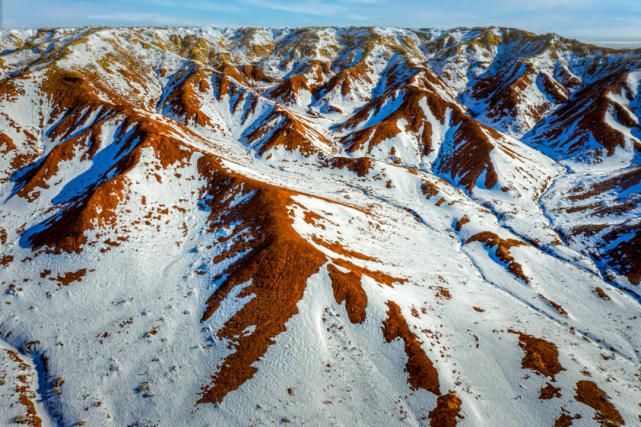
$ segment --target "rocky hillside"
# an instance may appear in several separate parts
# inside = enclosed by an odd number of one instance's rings
[[[311,425],[509,426],[636,425],[641,422],[641,288],[641,53],[598,48],[560,37],[501,28],[461,28],[448,30],[377,28],[227,29],[96,28],[0,31],[0,423],[38,426]]]

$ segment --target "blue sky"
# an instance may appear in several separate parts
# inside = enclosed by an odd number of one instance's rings
[[[641,0],[449,0],[445,1],[415,0],[196,0],[4,0],[4,26],[14,28],[53,26],[75,26],[98,25],[122,26],[141,25],[165,25],[264,26],[287,27],[315,25],[384,25],[410,27],[442,27],[489,25],[519,27],[540,33],[551,32],[590,41],[641,42]]]

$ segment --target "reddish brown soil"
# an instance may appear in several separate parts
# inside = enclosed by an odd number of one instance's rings
[[[95,126],[78,134],[74,137],[65,140],[56,145],[46,156],[43,161],[25,175],[21,180],[25,183],[19,190],[18,195],[30,201],[34,200],[40,195],[38,188],[45,189],[49,188],[47,181],[58,173],[60,162],[72,160],[76,154],[78,146],[86,144],[86,141],[90,141],[90,146],[93,152],[98,149],[99,145],[100,135],[99,127]],[[65,127],[72,124],[64,120],[51,131],[50,135],[54,136],[58,132],[65,134],[70,133],[72,128]],[[72,113],[67,117],[77,120],[82,119],[77,113]],[[87,151],[88,158],[94,154],[88,151]],[[61,134],[60,137],[65,138]]]
[[[361,276],[351,272],[344,273],[338,270],[335,266],[330,264],[328,267],[328,271],[332,284],[333,292],[337,303],[341,305],[344,301],[350,322],[357,324],[363,323],[366,317],[366,310],[368,303],[367,296],[361,284]]]
[[[575,202],[583,200],[617,189],[621,191],[627,190],[633,186],[639,184],[641,181],[641,167],[635,167],[620,174],[609,177],[592,185],[586,189],[581,188],[573,190],[571,195],[568,196],[568,200]]]
[[[302,296],[307,281],[327,260],[325,256],[293,231],[288,211],[291,204],[289,191],[251,180],[225,170],[212,157],[204,157],[199,166],[202,174],[209,179],[208,194],[213,195],[211,225],[242,219],[244,230],[251,230],[253,240],[235,245],[225,256],[229,257],[250,248],[250,253],[229,267],[227,279],[209,300],[203,319],[210,318],[235,287],[252,280],[239,296],[256,295],[253,299],[229,320],[218,333],[219,337],[230,341],[234,351],[221,365],[210,386],[204,388],[200,402],[218,402],[253,376],[256,370],[252,365],[263,356],[278,334],[284,331],[287,320],[297,313],[296,305]],[[59,219],[47,224],[47,229],[31,238],[35,249],[47,246],[59,251],[79,251],[86,240],[83,232],[95,226],[115,225],[115,210],[126,198],[126,172],[138,163],[141,148],[152,147],[164,165],[185,160],[191,153],[181,149],[180,142],[168,136],[162,124],[136,115],[126,101],[109,94],[113,105],[95,96],[98,91],[105,92],[90,75],[57,71],[44,86],[57,105],[51,121],[63,118],[50,134],[53,139],[62,140],[26,178],[19,195],[29,199],[38,198],[38,189],[46,189],[48,180],[57,174],[60,162],[71,159],[79,147],[89,159],[99,147],[100,131],[97,125],[68,140],[78,129],[75,125],[98,108],[108,108],[107,115],[118,114],[128,117],[128,124],[135,125],[136,148],[119,165],[116,177],[94,188],[63,211]],[[485,171],[485,188],[494,187],[498,179],[489,155],[495,146],[485,133],[493,133],[456,109],[452,124],[458,127],[454,138],[459,149],[442,167],[454,176],[464,177],[460,183],[470,191]],[[398,119],[407,120],[407,129],[419,138],[424,154],[430,153],[432,132],[418,103],[425,99],[439,120],[444,120],[447,104],[422,92],[409,90],[401,108],[381,123],[353,133],[344,141],[351,151],[369,143],[369,150],[381,141],[399,133]],[[390,301],[383,329],[386,341],[402,338],[408,359],[406,367],[410,386],[439,393],[438,374],[396,304]],[[343,259],[335,259],[328,267],[336,302],[344,305],[353,324],[364,322],[367,296],[361,285],[362,275],[368,275],[386,286],[406,281],[379,272],[367,270]],[[177,114],[202,126],[210,125],[209,118],[199,109],[198,98],[210,89],[208,75],[197,68],[172,93],[168,102]],[[286,112],[279,111],[286,119],[270,139],[261,143],[260,154],[278,146],[311,154],[318,152],[306,135],[314,132],[301,121]],[[556,347],[547,341],[519,333],[519,343],[525,352],[523,365],[553,379],[560,368]],[[240,90],[236,83],[248,84],[248,80],[270,81],[259,67],[247,65],[241,69],[224,64],[215,80],[217,97]],[[502,240],[491,232],[474,235],[467,243],[478,241],[496,249],[497,256],[513,274],[528,282],[520,266],[510,254],[510,248],[525,243],[513,240]],[[428,415],[432,426],[454,426],[459,416],[461,400],[450,392],[438,398],[437,407]],[[322,91],[340,87],[343,94],[349,94],[353,81],[369,79],[362,71],[367,65],[358,62],[354,67],[339,72]],[[373,162],[370,158],[348,159],[330,159],[333,166],[350,170],[362,177],[370,173]],[[226,194],[249,190],[257,191],[248,205],[227,211]],[[311,88],[303,76],[295,76],[281,83],[279,90],[286,96]],[[375,261],[371,257],[316,238],[315,242],[344,257]],[[81,279],[87,272],[83,269],[57,277],[58,285],[65,286]],[[350,123],[358,126],[369,113],[381,107],[376,100]],[[438,187],[423,185],[427,198],[438,195]],[[630,123],[631,119],[623,109],[616,113],[621,122]],[[559,390],[548,384],[540,394],[555,395]],[[577,384],[577,401],[589,400]],[[249,141],[257,141],[266,134],[258,129]],[[548,92],[559,89],[551,81],[543,83]],[[464,216],[454,226],[458,231],[469,220]],[[257,329],[249,336],[241,334],[252,324]],[[562,315],[565,311],[561,306],[546,299]],[[0,136],[0,147],[10,147],[9,143]],[[347,273],[340,272],[335,265],[349,269]]]
[[[463,216],[456,222],[454,227],[455,231],[461,231],[462,227],[470,222],[470,221],[469,217],[465,216]]]
[[[389,286],[392,286],[394,283],[403,284],[407,282],[407,280],[403,278],[394,277],[382,272],[378,271],[371,270],[358,266],[348,261],[343,259],[336,258],[332,260],[334,264],[343,268],[350,270],[356,274],[360,276],[364,275],[370,277],[379,283]]]
[[[596,287],[595,290],[595,292],[599,297],[600,298],[606,301],[608,301],[611,299],[607,293],[601,288],[600,287]]]
[[[479,80],[473,89],[473,95],[476,99],[485,100],[489,108],[487,115],[494,118],[499,118],[506,114],[513,118],[517,113],[517,108],[521,102],[521,95],[526,88],[534,82],[534,77],[535,71],[532,64],[516,63],[511,67],[502,72]]]
[[[305,91],[311,92],[312,89],[308,83],[307,79],[304,75],[296,74],[284,80],[273,89],[270,92],[270,98],[282,101],[288,103],[296,102],[299,96],[300,92]]]
[[[13,141],[9,136],[2,132],[0,132],[0,154],[5,155],[10,153],[15,150],[16,150],[16,147]]]
[[[199,162],[199,170],[209,181],[207,193],[211,198],[210,203],[212,224],[223,225],[232,221],[243,220],[242,228],[251,231],[253,237],[246,248],[236,247],[234,252],[249,248],[251,252],[229,267],[226,273],[227,279],[209,299],[202,320],[210,318],[235,287],[250,282],[240,293],[239,298],[249,295],[255,296],[217,332],[218,338],[230,340],[235,351],[227,357],[212,378],[212,385],[203,388],[199,403],[219,403],[229,393],[254,376],[256,369],[253,364],[263,356],[276,337],[284,331],[286,322],[298,312],[297,303],[302,297],[308,278],[319,270],[326,261],[326,257],[292,229],[288,208],[291,196],[288,191],[245,178],[222,169],[215,158],[203,157]],[[239,208],[226,210],[230,201],[223,202],[226,195],[241,191],[256,191],[251,201]],[[255,325],[255,331],[249,335],[242,334],[249,325]]]
[[[641,224],[627,224],[616,228],[603,236],[604,245],[608,245],[608,249],[605,257],[610,267],[617,272],[626,276],[632,285],[638,285],[641,281]],[[619,238],[628,234],[633,236],[622,241],[615,245],[609,245],[612,242],[619,240]]]
[[[323,94],[331,92],[337,88],[340,88],[340,91],[343,96],[349,95],[353,91],[352,86],[358,81],[371,84],[372,82],[367,73],[368,68],[365,62],[361,61],[348,68],[344,68],[332,77],[322,89]]]
[[[468,191],[472,191],[477,184],[478,178],[485,172],[484,183],[479,183],[489,190],[498,183],[498,176],[491,159],[490,153],[494,150],[495,146],[488,135],[495,139],[500,139],[500,135],[490,128],[485,127],[468,116],[454,109],[452,121],[454,126],[458,126],[452,137],[453,141],[453,146],[457,147],[449,157],[445,157],[439,167],[439,172],[449,174]]]
[[[326,262],[326,257],[292,230],[288,210],[290,192],[235,175],[221,167],[215,158],[204,155],[199,164],[200,173],[209,179],[208,194],[213,195],[211,220],[212,224],[242,219],[246,230],[251,230],[253,241],[233,246],[229,256],[248,248],[251,252],[228,268],[226,281],[209,300],[203,319],[209,318],[234,287],[252,281],[239,297],[251,294],[256,296],[217,332],[220,338],[229,340],[236,351],[225,359],[212,379],[212,385],[204,387],[200,402],[220,402],[230,392],[252,377],[256,370],[252,365],[263,356],[277,335],[284,331],[287,320],[297,313],[296,304],[302,296],[308,278]],[[45,247],[54,252],[80,252],[86,241],[85,231],[96,227],[115,226],[116,208],[126,197],[127,180],[126,173],[139,162],[142,149],[149,147],[153,149],[162,167],[186,160],[192,152],[182,148],[182,143],[170,136],[172,132],[164,124],[140,115],[123,100],[99,86],[90,75],[53,70],[43,87],[57,105],[51,120],[59,120],[50,135],[57,140],[74,133],[76,124],[82,121],[84,108],[105,108],[126,118],[125,128],[135,128],[125,145],[132,150],[116,165],[118,172],[113,178],[97,186],[68,206],[40,232],[30,238],[35,250]],[[58,145],[26,179],[23,188],[23,195],[35,195],[36,187],[46,188],[48,179],[55,174],[60,161],[71,158],[78,148],[86,150],[90,158],[99,136],[99,122],[85,131],[83,138],[75,137]],[[309,152],[315,149],[304,134],[314,133],[286,111],[278,111],[286,118],[277,131],[262,147],[263,151],[279,146]],[[173,99],[187,117],[199,108],[194,102],[197,93],[209,89],[197,73],[188,78]],[[224,196],[230,191],[240,191],[244,188],[256,190],[249,206],[225,212]],[[343,260],[336,260],[337,265],[347,266],[357,275],[367,274],[385,284],[403,281],[381,273],[368,271]],[[65,285],[81,278],[82,274],[77,272],[58,277],[59,284]],[[249,325],[256,325],[256,330],[249,336],[242,334]],[[110,98],[114,104],[106,103],[97,92]],[[350,307],[355,299],[346,294],[345,299]]]
[[[407,356],[406,370],[408,374],[408,381],[412,389],[416,390],[420,388],[431,392],[437,395],[441,394],[438,373],[432,362],[424,352],[418,339],[415,334],[411,331],[397,304],[389,300],[388,303],[387,319],[383,322],[383,331],[386,341],[390,342],[398,338],[402,339],[404,343],[405,352]]]
[[[81,252],[86,240],[85,231],[99,227],[116,226],[116,211],[117,207],[125,198],[125,194],[128,183],[124,174],[138,163],[143,147],[156,145],[157,152],[166,150],[170,153],[181,150],[167,139],[152,139],[147,140],[136,148],[131,154],[121,161],[119,166],[122,172],[95,188],[90,190],[74,203],[62,211],[60,215],[48,223],[46,228],[31,236],[30,241],[35,251],[46,246],[49,251],[57,253],[63,252]]]
[[[473,94],[478,99],[484,99],[488,106],[488,117],[499,119],[507,116],[515,119],[519,110],[518,107],[526,107],[523,103],[524,98],[522,94],[530,86],[536,85],[541,91],[545,93],[552,103],[558,104],[566,102],[568,98],[568,90],[546,73],[538,73],[532,64],[518,63],[505,71],[479,81],[475,87]],[[547,109],[548,105],[530,106],[526,109],[522,108],[534,121],[539,121]]]
[[[254,113],[259,100],[257,95],[252,91],[246,88],[252,85],[245,78],[237,68],[230,65],[225,65],[220,67],[221,71],[212,75],[215,95],[220,102],[224,96],[229,95],[232,102],[231,109],[235,114],[239,109],[242,105],[250,113]],[[246,114],[241,120],[244,125],[250,114]]]
[[[522,360],[522,368],[531,370],[540,375],[545,376],[555,382],[555,376],[564,369],[559,362],[558,358],[559,354],[555,344],[537,337],[512,330],[507,331],[519,335],[519,345],[523,350],[525,354]]]
[[[313,226],[324,230],[326,228],[321,221],[324,219],[320,214],[319,216],[316,212],[306,210],[304,213],[304,219],[303,217],[304,222]]]
[[[627,112],[617,103],[610,100],[608,95],[627,91],[627,72],[616,72],[585,86],[573,94],[573,102],[566,103],[554,112],[549,124],[549,130],[536,135],[538,140],[555,140],[568,129],[574,129],[573,135],[565,135],[557,141],[560,145],[571,141],[572,145],[567,147],[570,151],[580,153],[584,146],[589,145],[592,137],[604,147],[608,156],[613,156],[617,147],[623,147],[625,143],[624,135],[605,124],[605,116],[609,109],[613,109],[616,120],[628,127],[633,127],[637,125]]]
[[[439,187],[437,186],[433,183],[429,181],[424,181],[422,184],[421,189],[423,193],[426,197],[428,200],[438,195],[440,191]]]
[[[605,229],[610,225],[607,224],[587,224],[583,225],[577,226],[571,229],[571,235],[576,235],[593,236],[598,233]]]
[[[213,376],[211,385],[204,387],[199,403],[219,403],[231,392],[253,377],[256,371],[253,364],[260,359],[274,342],[274,338],[285,330],[285,323],[298,312],[297,303],[302,298],[308,278],[319,270],[328,258],[293,230],[290,216],[291,192],[238,175],[223,168],[215,157],[206,155],[199,160],[199,170],[209,183],[205,192],[209,197],[208,202],[211,209],[210,220],[212,229],[239,221],[243,224],[234,232],[235,236],[249,230],[252,239],[234,244],[221,258],[228,258],[248,250],[248,254],[230,266],[225,272],[226,280],[209,299],[203,317],[203,321],[211,317],[235,287],[249,283],[239,294],[238,299],[253,294],[252,299],[231,318],[217,333],[219,338],[228,340],[234,352],[227,357]],[[345,274],[339,271],[332,265],[328,266],[337,302],[345,301],[350,320],[357,323],[364,320],[367,298],[360,285],[362,275],[367,275],[383,284],[402,283],[404,279],[397,279],[379,272],[373,272],[341,259],[334,259],[333,264],[351,271]],[[233,208],[228,207],[233,198],[228,195],[253,191],[252,200]],[[338,255],[368,259],[372,258],[317,239],[321,244],[330,246]],[[253,334],[243,334],[248,326],[256,326]]]
[[[438,397],[436,408],[429,413],[430,427],[454,427],[458,424],[458,419],[461,418],[460,411],[462,401],[452,392]]]
[[[559,304],[547,298],[541,294],[539,294],[540,299],[541,298],[545,301],[560,314],[567,317],[567,311]]]
[[[275,81],[275,79],[271,77],[266,75],[263,68],[259,66],[252,64],[243,64],[239,69],[239,71],[242,75],[244,80],[249,83],[254,82],[265,82],[270,83]]]
[[[327,146],[331,145],[326,138],[305,124],[288,111],[278,106],[271,112],[269,117],[265,119],[265,123],[276,122],[275,129],[271,129],[267,126],[263,126],[256,129],[247,136],[247,142],[250,144],[259,144],[257,151],[258,155],[263,155],[269,151],[276,148],[282,147],[288,151],[298,151],[305,156],[309,156],[317,154],[322,155],[322,151],[316,147],[308,135],[312,135],[319,141]]]
[[[16,384],[15,390],[18,395],[19,403],[26,409],[26,417],[23,423],[24,424],[34,427],[42,427],[42,422],[38,414],[34,403],[32,400],[33,393],[29,385],[28,380],[26,375],[21,375],[17,377],[20,384]],[[31,368],[13,351],[9,350],[5,350],[5,351],[11,360],[18,364],[18,369],[23,372],[25,372]]]
[[[404,95],[403,101],[398,109],[379,122],[360,130],[348,134],[342,141],[351,153],[360,150],[366,146],[367,152],[371,153],[374,148],[382,142],[398,135],[402,131],[397,124],[402,120],[406,123],[405,131],[414,134],[418,139],[422,155],[428,155],[432,150],[432,131],[431,124],[427,119],[420,104],[424,100],[439,121],[443,121],[445,117],[445,109],[450,106],[433,93],[422,90],[412,86],[403,87]],[[344,129],[356,128],[367,121],[371,115],[381,110],[390,99],[384,95],[375,99],[349,119],[343,126]]]
[[[14,101],[19,96],[24,95],[24,89],[23,89],[17,85],[17,80],[21,77],[16,75],[16,78],[7,78],[0,82],[0,99],[10,101]]]
[[[576,76],[569,71],[567,67],[563,66],[556,71],[555,76],[556,80],[560,83],[565,87],[569,89],[575,88],[581,85],[581,79]]]
[[[553,386],[552,384],[548,383],[547,383],[545,387],[544,387],[540,390],[539,399],[543,400],[547,400],[555,398],[560,398],[561,396],[561,389]]]
[[[185,123],[193,122],[202,127],[211,126],[211,119],[201,111],[199,98],[211,90],[208,74],[201,67],[195,67],[192,69],[183,69],[175,78],[178,82],[170,93],[165,102],[165,106],[170,108],[173,113],[184,119]],[[183,74],[187,74],[186,78]]]
[[[522,267],[513,257],[510,251],[512,247],[525,246],[527,243],[512,239],[502,239],[494,233],[487,231],[476,234],[466,241],[466,245],[473,242],[481,242],[488,248],[496,248],[496,255],[499,260],[507,265],[508,270],[517,277],[524,281],[525,283],[529,283],[529,278],[524,273]]]
[[[436,287],[436,291],[437,289],[436,296],[439,298],[450,300],[452,299],[452,296],[450,292],[447,288],[440,286]]]
[[[602,424],[612,426],[620,426],[626,424],[620,414],[610,401],[608,395],[603,391],[592,381],[582,380],[577,382],[575,399],[580,402],[592,408],[596,411],[595,420]]]
[[[539,75],[539,80],[545,92],[555,103],[560,104],[566,102],[568,99],[569,91],[558,82],[552,79],[549,75],[544,73],[544,74]]]
[[[575,419],[579,419],[582,417],[578,414],[577,414],[573,416],[563,413],[556,419],[553,427],[570,427],[572,426]]]
[[[368,175],[372,168],[374,164],[374,160],[368,157],[349,158],[347,157],[333,157],[327,161],[327,166],[337,169],[346,169],[356,174],[360,177],[364,177]]]
[[[75,282],[80,282],[85,276],[88,271],[84,268],[74,272],[68,272],[62,275],[58,275],[56,279],[51,279],[56,281],[59,286],[67,286]]]
[[[430,110],[439,121],[443,122],[445,118],[445,112],[447,108],[456,108],[438,96],[435,87],[444,87],[443,81],[427,70],[422,68],[415,68],[413,74],[403,75],[405,70],[400,66],[389,69],[385,77],[392,85],[396,91],[389,89],[386,94],[372,100],[364,107],[359,110],[346,122],[342,126],[343,130],[359,129],[350,133],[343,138],[343,143],[351,153],[365,148],[369,154],[381,142],[394,137],[401,132],[398,124],[401,120],[405,122],[405,131],[414,135],[417,139],[421,153],[427,156],[432,150],[432,130],[431,123],[425,115],[421,103],[425,101]],[[397,109],[376,123],[368,123],[369,118],[382,110],[388,102],[392,101],[395,96],[402,96],[402,101]]]
[[[227,63],[220,65],[216,79],[216,96],[219,101],[227,95],[236,95],[241,89],[237,84],[246,84],[245,78],[237,68]]]
[[[165,124],[140,115],[124,100],[99,85],[91,75],[60,70],[51,68],[43,85],[43,90],[50,96],[55,106],[50,123],[56,123],[49,136],[54,139],[75,133],[73,137],[58,144],[24,179],[19,195],[31,199],[38,196],[37,188],[48,188],[47,180],[56,174],[61,161],[70,159],[77,148],[84,150],[83,156],[91,158],[99,147],[100,125],[114,113],[124,116],[123,128],[133,127],[134,131],[130,132],[122,143],[122,150],[131,150],[114,167],[118,173],[110,179],[92,188],[64,208],[59,214],[47,222],[45,228],[29,238],[34,250],[46,247],[52,252],[80,252],[86,241],[85,231],[99,227],[114,226],[116,221],[116,208],[125,198],[125,190],[128,184],[125,174],[139,162],[142,150],[146,148],[152,148],[162,167],[179,162],[184,162],[191,153],[181,148],[182,144],[171,135],[175,132]],[[99,108],[105,111],[93,125],[78,132],[77,126],[82,123],[83,117]],[[112,103],[102,100],[105,95]]]
[[[338,242],[328,242],[315,235],[312,236],[312,241],[320,246],[324,247],[337,254],[348,258],[352,258],[365,261],[377,261],[377,259],[366,255],[359,252],[348,249]]]

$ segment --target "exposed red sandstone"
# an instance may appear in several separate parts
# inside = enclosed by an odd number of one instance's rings
[[[609,400],[608,395],[603,391],[592,381],[582,380],[577,382],[575,399],[580,402],[592,408],[596,411],[594,418],[597,422],[607,425],[616,426],[620,426],[626,424],[618,411]]]
[[[345,302],[345,305],[350,321],[356,324],[364,322],[366,315],[366,310],[368,302],[367,296],[361,284],[362,277],[350,271],[345,273],[341,271],[333,265],[328,265],[328,271],[331,281],[335,299],[338,304]]]
[[[438,373],[433,364],[421,347],[421,344],[415,334],[410,329],[397,304],[389,300],[388,303],[387,319],[383,322],[383,330],[386,341],[389,342],[399,338],[403,341],[405,350],[407,357],[406,369],[410,386],[414,389],[420,388],[431,392],[437,395],[441,394]]]
[[[522,360],[522,367],[533,371],[540,375],[545,376],[554,381],[557,374],[564,370],[558,359],[559,355],[558,350],[555,344],[537,337],[513,330],[509,330],[508,332],[518,335],[519,339],[519,346],[524,350],[524,356]]]
[[[514,247],[525,246],[525,243],[514,239],[502,239],[497,235],[491,232],[481,232],[469,238],[465,243],[480,242],[489,248],[495,248],[496,256],[501,262],[505,263],[509,271],[517,277],[524,281],[525,283],[529,283],[529,278],[524,273],[521,264],[517,262],[511,254],[510,249]]]
[[[455,427],[458,423],[458,419],[461,418],[460,412],[461,408],[461,400],[452,392],[438,397],[436,408],[429,413],[430,427]]]

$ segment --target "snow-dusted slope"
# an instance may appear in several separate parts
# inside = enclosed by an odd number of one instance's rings
[[[0,137],[0,422],[34,425],[359,425],[504,426],[634,425],[639,422],[641,338],[639,334],[638,89],[636,53],[607,51],[559,38],[503,29],[412,30],[387,28],[232,29],[137,29],[18,30],[1,32]]]

